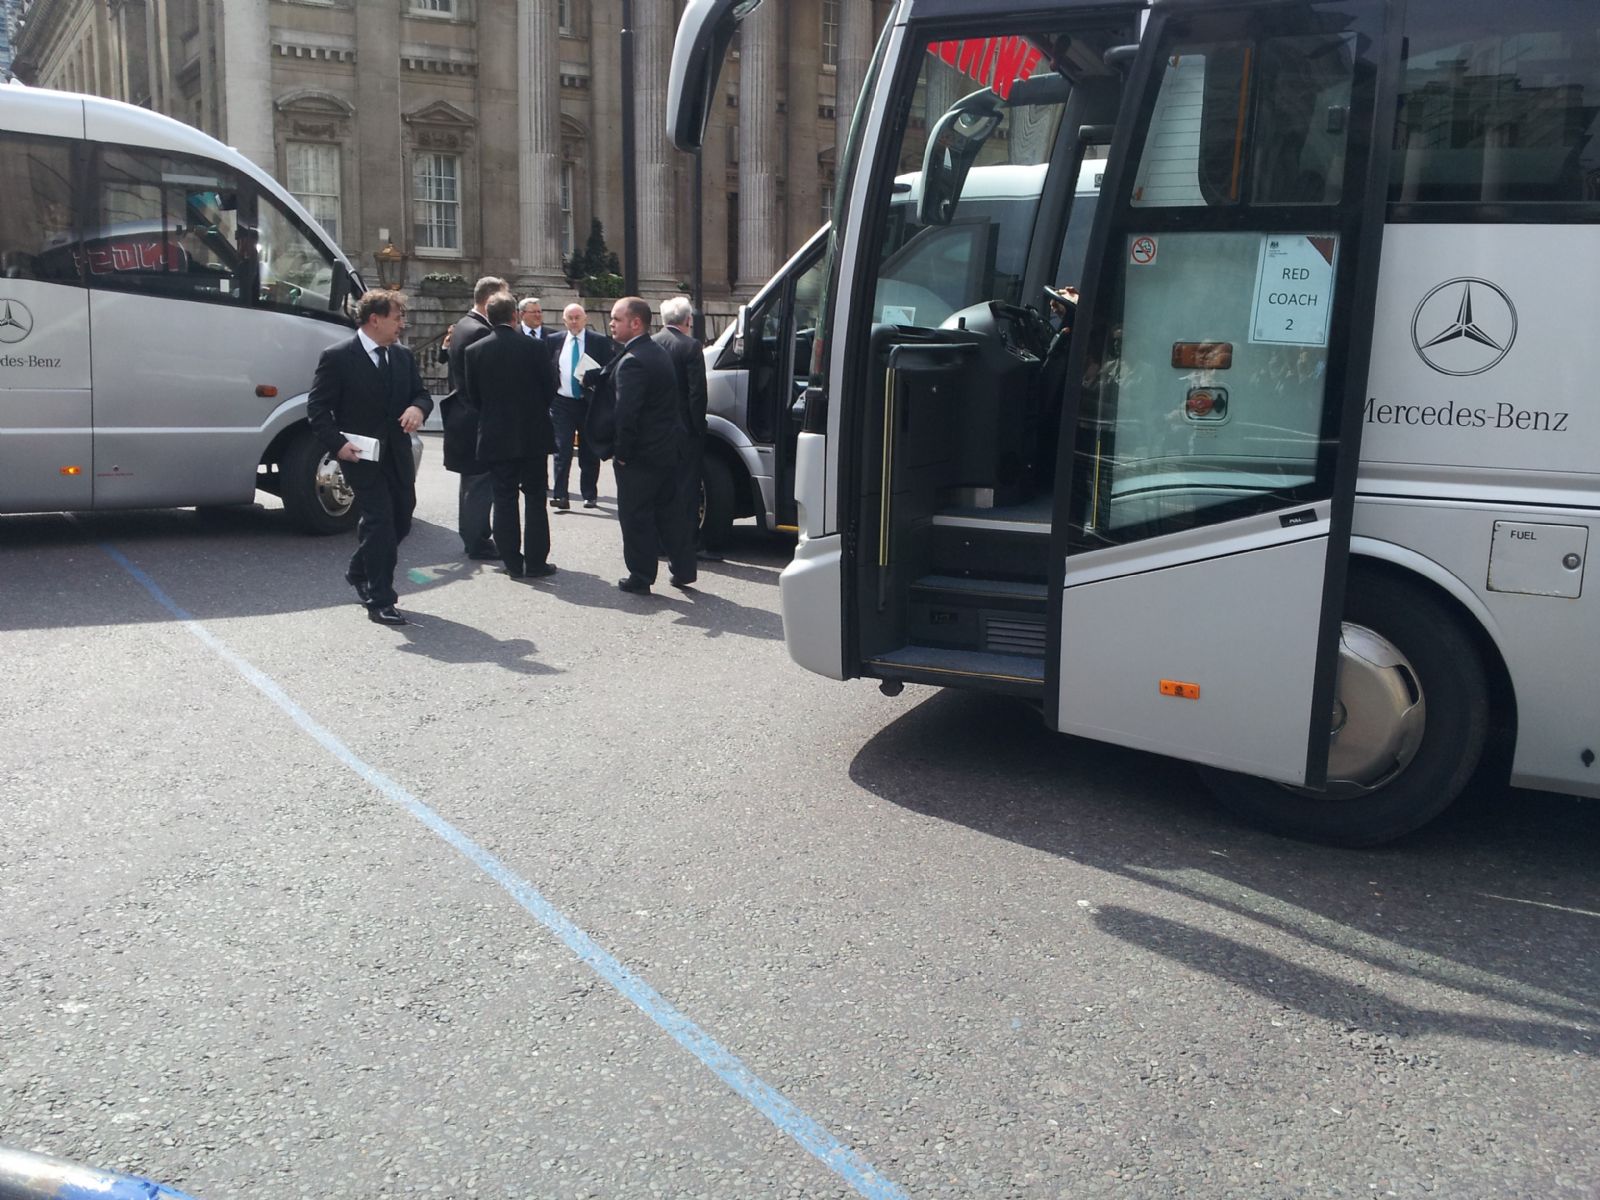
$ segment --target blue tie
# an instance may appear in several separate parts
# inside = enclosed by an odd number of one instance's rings
[[[582,399],[582,386],[578,374],[578,365],[581,353],[581,345],[578,337],[574,336],[571,338],[570,367],[572,394],[574,399]]]

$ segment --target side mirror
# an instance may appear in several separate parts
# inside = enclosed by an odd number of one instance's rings
[[[741,305],[737,311],[734,336],[732,340],[732,347],[735,355],[742,359],[746,353],[749,309],[747,305]]]
[[[985,88],[962,99],[939,118],[928,141],[923,164],[920,194],[917,205],[917,221],[923,225],[946,225],[951,222],[967,176],[987,140],[1000,125],[1002,99],[991,89]]]

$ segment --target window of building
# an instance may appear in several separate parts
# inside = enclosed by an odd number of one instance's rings
[[[452,154],[426,152],[415,155],[413,171],[413,200],[414,246],[420,250],[459,251],[461,247],[460,216],[460,156]]]
[[[570,35],[574,33],[573,16],[573,0],[557,0],[558,27],[561,33]]]
[[[821,59],[824,66],[837,66],[838,60],[841,0],[821,0]]]
[[[575,223],[573,205],[575,165],[570,162],[563,162],[560,169],[559,192],[559,201],[561,217],[561,251],[563,258],[570,257],[576,249]]]
[[[107,146],[100,151],[92,225],[78,245],[77,259],[94,287],[134,290],[189,299],[248,301],[246,284],[253,272],[249,254],[239,241],[238,182],[232,171],[212,162]]]
[[[456,6],[456,0],[412,0],[411,7],[413,11],[446,15],[454,15]]]
[[[331,240],[338,242],[340,233],[341,164],[339,146],[333,145],[290,141],[286,144],[287,188],[320,224]]]
[[[0,178],[6,180],[7,202],[0,206],[0,278],[75,283],[82,281],[76,254],[71,178],[71,142],[0,132]]]
[[[1502,0],[1419,0],[1407,7],[1406,53],[1389,198],[1398,203],[1565,203],[1600,200],[1600,38],[1592,6],[1556,0],[1520,0],[1512,20]]]

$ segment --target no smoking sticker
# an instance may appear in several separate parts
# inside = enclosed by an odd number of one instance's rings
[[[1156,238],[1146,235],[1135,236],[1131,241],[1129,253],[1131,264],[1140,266],[1151,265],[1156,261],[1158,249]]]

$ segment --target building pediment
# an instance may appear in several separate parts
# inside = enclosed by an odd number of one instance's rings
[[[465,133],[476,128],[477,120],[468,113],[447,101],[437,100],[409,113],[403,115],[404,122],[411,127],[429,126],[438,129],[453,129]]]

